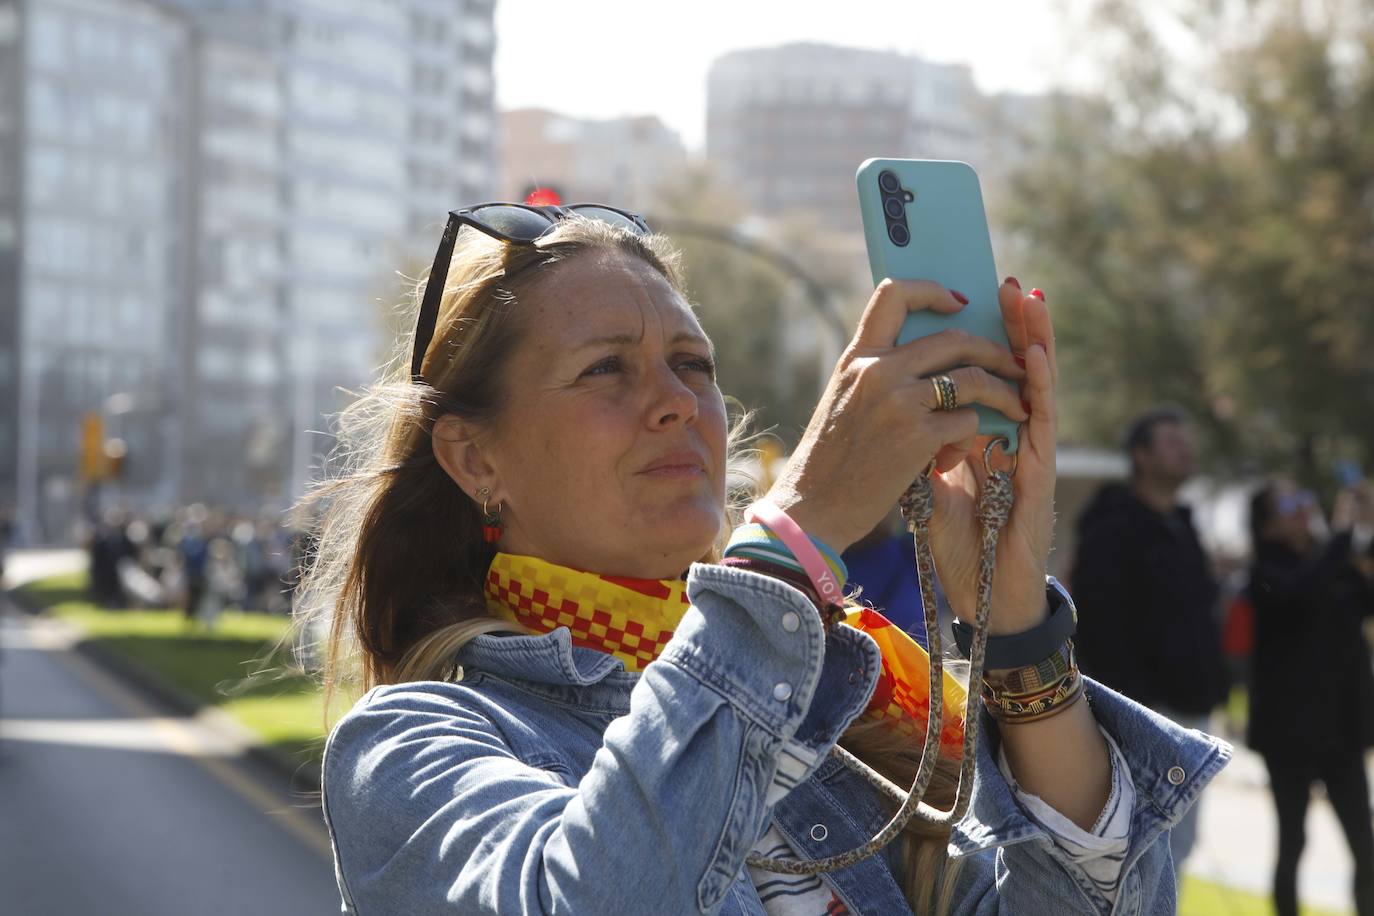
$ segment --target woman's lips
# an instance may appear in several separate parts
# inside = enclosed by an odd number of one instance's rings
[[[690,479],[705,476],[704,462],[695,452],[681,451],[668,454],[652,462],[640,472],[641,475],[672,479]]]
[[[677,465],[660,465],[641,472],[642,476],[649,476],[658,478],[679,479],[691,479],[703,477],[705,473],[704,469],[698,464],[681,464]]]

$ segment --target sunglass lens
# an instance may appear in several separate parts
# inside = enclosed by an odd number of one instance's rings
[[[642,234],[643,230],[633,219],[626,215],[608,208],[595,206],[575,206],[568,209],[582,216],[607,222],[619,228],[625,229],[636,234]]]
[[[491,228],[511,238],[526,241],[532,241],[547,232],[551,225],[551,220],[539,213],[514,206],[496,205],[472,210],[472,217],[480,221]]]

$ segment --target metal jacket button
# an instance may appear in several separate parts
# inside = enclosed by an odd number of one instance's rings
[[[788,632],[794,632],[798,630],[800,625],[800,617],[796,612],[788,611],[783,616],[781,621],[783,629]]]
[[[1177,786],[1182,784],[1186,778],[1186,773],[1180,766],[1172,766],[1167,773],[1167,779],[1173,785]]]
[[[810,835],[813,841],[820,842],[824,841],[828,836],[828,830],[824,824],[818,823],[811,828]]]
[[[773,695],[775,699],[781,702],[787,701],[792,695],[793,689],[791,685],[785,682],[779,682],[773,689]]]

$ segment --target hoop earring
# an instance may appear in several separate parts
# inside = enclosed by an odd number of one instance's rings
[[[502,504],[499,500],[493,512],[489,507],[488,502],[491,490],[487,487],[482,487],[474,494],[482,500],[483,532],[483,539],[487,544],[496,544],[500,537],[503,529],[501,518]]]

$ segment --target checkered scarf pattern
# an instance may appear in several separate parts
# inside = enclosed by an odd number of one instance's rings
[[[486,586],[488,612],[540,634],[567,627],[573,644],[620,657],[627,671],[639,672],[659,655],[690,605],[683,580],[652,580],[607,576],[560,566],[532,557],[498,553],[489,568]],[[844,623],[869,634],[882,652],[882,672],[865,714],[919,739],[926,728],[929,690],[929,659],[923,647],[875,610],[850,607]],[[957,760],[961,756],[966,692],[947,672],[944,681],[945,720],[940,738],[941,755]]]

